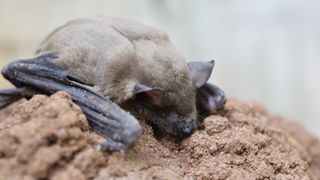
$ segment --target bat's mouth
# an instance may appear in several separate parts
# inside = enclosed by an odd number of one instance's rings
[[[197,124],[195,120],[189,121],[187,121],[179,119],[175,119],[174,121],[169,123],[168,126],[165,126],[168,128],[162,127],[159,128],[167,134],[176,138],[184,138],[190,136],[197,128]]]
[[[181,134],[183,137],[191,135],[197,128],[197,126],[195,122],[194,123],[192,122],[190,123],[185,124],[180,128],[181,130]]]

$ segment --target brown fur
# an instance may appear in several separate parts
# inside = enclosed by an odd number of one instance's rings
[[[154,28],[143,25],[136,22],[118,18],[110,18],[101,17],[97,18],[85,18],[74,20],[59,28],[49,35],[42,43],[37,52],[39,54],[47,52],[57,52],[59,57],[55,63],[67,69],[84,80],[93,84],[95,89],[99,91],[116,103],[121,104],[134,100],[133,87],[138,83],[154,88],[160,88],[168,93],[167,106],[171,109],[164,112],[167,113],[174,112],[184,120],[189,122],[196,120],[195,91],[196,89],[191,76],[185,59],[171,43],[166,33]],[[161,126],[166,126],[166,120],[158,112],[154,112],[154,109],[146,108],[143,115],[151,119],[152,122]]]

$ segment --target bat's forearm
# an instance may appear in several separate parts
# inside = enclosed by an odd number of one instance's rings
[[[39,89],[42,93],[51,94],[60,91],[64,91],[70,94],[73,101],[78,104],[86,115],[93,131],[106,138],[110,139],[108,143],[103,143],[103,149],[120,150],[125,149],[133,144],[140,132],[140,126],[137,120],[131,115],[123,110],[117,105],[107,98],[96,92],[88,88],[86,84],[82,84],[81,79],[70,74],[65,70],[54,64],[42,59],[49,56],[41,57],[41,56],[34,59],[25,60],[12,62],[4,68],[2,72],[4,76],[19,88],[15,90],[7,91],[7,96],[14,96],[15,94],[21,96],[28,96],[33,94],[26,90]]]

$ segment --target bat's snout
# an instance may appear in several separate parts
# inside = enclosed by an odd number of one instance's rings
[[[187,123],[182,126],[181,131],[183,136],[188,136],[192,134],[197,128],[197,125],[195,120],[190,121],[192,122]]]

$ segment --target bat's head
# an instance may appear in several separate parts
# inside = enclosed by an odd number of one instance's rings
[[[208,62],[191,62],[185,65],[185,71],[181,71],[178,73],[173,73],[169,69],[166,77],[167,79],[161,82],[158,87],[151,87],[137,82],[134,87],[135,100],[140,106],[139,114],[143,116],[145,120],[163,132],[170,135],[181,137],[191,134],[197,127],[196,91],[200,87],[206,83],[210,76],[214,65],[213,61]],[[175,75],[170,77],[170,73]]]

